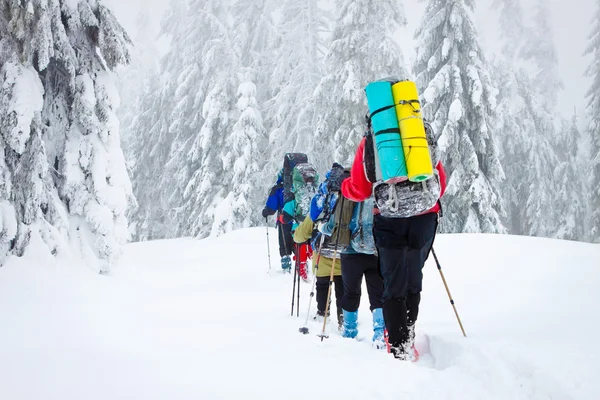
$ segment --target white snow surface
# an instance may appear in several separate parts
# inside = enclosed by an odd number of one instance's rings
[[[292,276],[268,272],[265,227],[238,230],[219,238],[166,240],[127,245],[121,263],[107,276],[96,275],[80,265],[47,257],[31,248],[22,258],[12,258],[0,271],[0,398],[13,400],[30,399],[324,399],[600,399],[600,346],[597,336],[600,326],[600,246],[548,239],[487,235],[439,235],[435,247],[469,337],[463,339],[432,258],[427,262],[417,342],[422,355],[418,363],[401,362],[370,346],[371,321],[365,289],[359,315],[361,341],[344,339],[330,325],[330,338],[321,343],[317,335],[321,325],[310,321],[308,336],[297,332],[303,324],[311,285],[301,284],[301,318],[290,317]],[[279,270],[276,230],[269,231],[273,270]]]

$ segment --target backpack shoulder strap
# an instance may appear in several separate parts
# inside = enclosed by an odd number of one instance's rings
[[[363,158],[364,166],[367,180],[372,183],[374,183],[377,181],[376,170],[376,165],[374,141],[373,136],[370,130],[365,134],[365,144]]]

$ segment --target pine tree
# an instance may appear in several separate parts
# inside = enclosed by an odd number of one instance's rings
[[[540,79],[539,71],[544,55],[539,56],[526,47],[528,43],[540,40],[544,36],[523,25],[521,3],[515,0],[496,0],[495,4],[500,10],[500,26],[503,45],[502,56],[497,58],[494,65],[494,80],[501,89],[498,94],[495,121],[496,131],[502,133],[498,140],[501,157],[501,163],[507,177],[506,181],[500,188],[506,211],[506,224],[511,234],[552,236],[553,222],[549,217],[552,207],[552,190],[547,190],[554,185],[552,173],[557,164],[553,148],[552,133],[545,122],[552,121],[553,117],[547,111],[550,103],[540,104],[541,95],[540,86],[534,82]],[[551,41],[543,46],[552,46]]]
[[[323,57],[325,50],[324,34],[328,29],[327,15],[319,6],[317,0],[286,0],[281,2],[279,10],[282,16],[278,25],[278,36],[274,46],[274,61],[269,85],[274,91],[267,108],[266,123],[270,136],[271,157],[266,169],[274,174],[281,167],[284,153],[293,151],[310,152],[313,135],[313,125],[314,105],[312,101],[313,93],[323,73]]]
[[[543,94],[546,101],[552,107],[556,104],[559,92],[564,86],[558,71],[558,59],[556,47],[554,41],[554,36],[548,8],[548,2],[545,0],[536,0],[535,9],[535,14],[533,20],[533,27],[526,32],[525,40],[521,40],[523,47],[521,51],[522,56],[525,60],[530,61],[529,65],[533,66],[530,75],[536,90]]]
[[[276,28],[273,21],[273,0],[236,0],[232,7],[233,21],[233,37],[232,42],[239,64],[243,67],[245,72],[250,72],[257,87],[257,96],[261,103],[267,100],[272,90],[269,86],[269,80],[273,71],[274,55],[273,49],[277,36]]]
[[[593,18],[593,28],[588,38],[589,42],[585,53],[591,56],[591,63],[586,71],[586,75],[593,80],[587,93],[588,104],[587,109],[589,120],[587,131],[591,139],[591,176],[590,180],[591,184],[591,200],[590,204],[591,210],[591,224],[592,228],[590,237],[591,241],[600,242],[600,1],[596,1],[597,8]]]
[[[523,68],[522,86],[520,90],[533,117],[535,132],[531,132],[532,137],[531,146],[528,150],[527,161],[531,172],[527,175],[529,180],[529,193],[525,210],[526,234],[532,236],[555,237],[557,233],[555,228],[559,217],[555,205],[555,194],[568,189],[558,186],[553,173],[559,164],[557,149],[562,150],[559,144],[559,136],[555,128],[561,124],[556,106],[559,93],[563,86],[558,71],[558,62],[547,4],[544,0],[537,0],[532,27],[525,32],[524,45],[521,56],[529,68]]]
[[[237,105],[240,115],[231,135],[227,138],[226,147],[230,150],[225,157],[225,164],[232,166],[232,173],[230,179],[233,184],[231,191],[224,201],[217,207],[211,235],[216,235],[258,223],[257,205],[263,200],[262,196],[266,185],[258,177],[264,162],[258,163],[263,159],[262,155],[266,146],[266,134],[256,99],[256,87],[250,72],[240,74],[242,81],[238,89],[239,99]]]
[[[553,206],[556,210],[557,222],[555,229],[555,236],[560,239],[573,240],[584,240],[584,224],[586,201],[586,195],[583,169],[580,162],[581,154],[578,147],[581,140],[581,135],[579,131],[577,118],[575,114],[570,123],[564,123],[558,144],[562,149],[554,175],[554,180],[559,188],[556,194]]]
[[[424,114],[431,120],[436,133],[441,134],[439,143],[443,151],[443,158],[448,177],[448,185],[445,197],[445,216],[441,227],[447,232],[506,232],[501,220],[503,212],[498,189],[504,178],[504,173],[498,158],[491,118],[496,90],[491,86],[485,59],[477,40],[477,33],[473,22],[474,0],[450,0],[446,1],[430,0],[421,24],[416,33],[417,49],[415,72],[424,102]]]
[[[118,66],[129,62],[129,38],[110,11],[99,2],[86,0],[74,1],[55,0],[51,2],[19,1],[3,2],[0,8],[0,145],[3,155],[0,186],[2,194],[0,230],[0,263],[7,253],[22,255],[30,242],[41,238],[52,255],[65,250],[67,240],[95,269],[104,270],[115,260],[127,235],[125,212],[131,192],[119,139],[119,124],[115,112],[118,100],[111,72]]]
[[[131,63],[125,68],[118,72],[118,86],[122,105],[118,111],[121,128],[123,147],[129,160],[132,154],[130,148],[137,145],[140,139],[132,135],[135,131],[138,120],[137,116],[142,112],[142,102],[148,87],[156,84],[156,79],[159,73],[159,65],[158,50],[156,45],[157,33],[153,27],[153,22],[148,8],[142,8],[136,20],[137,27],[136,34],[133,40],[133,49],[131,55]]]
[[[506,211],[505,225],[509,233],[521,235],[526,234],[525,211],[524,206],[529,196],[529,175],[522,172],[530,169],[527,160],[533,137],[532,132],[535,132],[535,125],[530,110],[522,93],[528,81],[506,60],[499,57],[493,63],[493,80],[502,88],[499,92],[495,111],[494,126],[500,157],[500,162],[507,178],[505,182],[498,189]]]
[[[190,0],[186,7],[180,3],[172,4],[173,10],[166,19],[163,32],[172,36],[172,47],[164,58],[165,62],[161,70],[161,80],[166,86],[160,92],[173,94],[168,100],[169,106],[163,111],[167,116],[168,136],[171,143],[168,159],[161,170],[156,197],[164,200],[163,210],[167,210],[169,221],[169,230],[165,233],[166,237],[197,235],[203,237],[210,233],[216,208],[230,191],[230,183],[225,179],[224,172],[227,167],[222,160],[227,132],[230,132],[234,114],[235,85],[231,78],[238,69],[229,36],[230,32],[227,7],[223,2],[216,0],[205,1]]]
[[[393,37],[396,32],[406,24],[403,7],[400,0],[338,0],[336,4],[337,16],[330,45],[327,52],[325,76],[321,79],[314,96],[315,142],[313,153],[323,155],[319,163],[320,169],[326,169],[334,160],[349,166],[358,145],[366,129],[365,116],[368,110],[364,90],[369,82],[389,76],[407,78],[408,74],[404,66],[402,50]],[[326,158],[333,154],[333,159]]]
[[[502,56],[512,64],[516,61],[516,56],[520,54],[520,50],[524,42],[523,39],[525,32],[525,28],[523,22],[523,10],[521,4],[521,0],[493,0],[494,9],[499,10],[499,24],[503,41],[502,46]]]

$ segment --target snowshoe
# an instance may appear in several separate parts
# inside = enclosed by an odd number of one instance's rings
[[[408,356],[410,361],[415,362],[419,360],[419,357],[420,355],[416,348],[414,344],[410,347]]]
[[[318,322],[323,322],[325,314],[323,311],[317,311],[317,312],[313,318],[313,320],[317,321]]]

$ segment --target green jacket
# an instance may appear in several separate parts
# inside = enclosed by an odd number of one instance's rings
[[[314,228],[314,224],[309,215],[307,215],[303,222],[296,228],[293,238],[296,243],[305,243],[312,237],[312,233]],[[330,277],[333,262],[332,258],[321,256],[319,260],[319,264],[316,268],[316,277]],[[341,260],[338,258],[335,263],[334,276],[341,276]],[[318,254],[313,254],[314,261],[313,265],[315,267]]]

